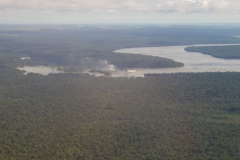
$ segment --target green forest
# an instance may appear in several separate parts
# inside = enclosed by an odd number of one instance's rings
[[[184,64],[179,62],[176,62],[170,59],[158,57],[156,56],[150,56],[137,54],[129,54],[116,53],[112,54],[105,54],[101,56],[101,59],[106,59],[110,64],[114,64],[117,67],[122,69],[127,68],[171,68],[180,67],[184,66]]]
[[[56,74],[45,76],[37,74],[30,74],[26,77],[18,70],[5,67],[0,67],[1,78],[0,93],[0,116],[1,120],[0,141],[0,159],[87,159],[205,159],[239,159],[240,155],[240,91],[240,73],[212,73],[190,74],[162,74],[156,77],[148,76],[144,78],[119,78],[95,77],[84,74]]]
[[[233,72],[158,74],[146,74],[145,77],[133,78],[121,77],[117,78],[107,77],[96,77],[85,74],[75,74],[67,73],[43,75],[32,73],[25,75],[19,70],[14,68],[22,66],[53,66],[74,71],[93,65],[101,59],[122,68],[132,65],[143,67],[164,67],[169,64],[173,67],[182,66],[183,64],[168,59],[146,56],[127,54],[119,54],[111,51],[123,48],[161,46],[220,43],[239,43],[240,39],[232,36],[240,34],[240,28],[223,29],[186,27],[126,26],[117,27],[111,26],[107,29],[95,26],[80,26],[62,26],[61,30],[49,26],[45,28],[29,26],[0,26],[0,160],[125,160],[187,160],[240,160],[240,73]],[[91,72],[109,73],[91,67]],[[20,58],[30,56],[32,60],[20,60]]]
[[[201,53],[210,55],[214,57],[228,59],[240,59],[240,45],[228,45],[226,46],[197,46],[189,47],[185,48],[186,51],[191,52],[199,52]]]

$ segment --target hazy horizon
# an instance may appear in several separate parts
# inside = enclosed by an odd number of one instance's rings
[[[69,0],[50,1],[48,0],[27,0],[23,3],[16,0],[4,1],[6,0],[0,0],[0,23],[3,24],[100,24],[119,24],[123,23],[138,24],[168,24],[209,23],[240,23],[239,17],[240,9],[240,1],[236,0],[157,0],[145,1],[141,0],[137,1],[133,0],[100,0],[96,2],[95,1]]]

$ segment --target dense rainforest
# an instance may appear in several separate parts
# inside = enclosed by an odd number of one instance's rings
[[[2,66],[0,70],[1,77],[0,94],[0,118],[1,122],[0,139],[0,159],[87,159],[213,159],[239,159],[240,155],[240,77],[240,73],[163,74],[156,77],[136,78],[119,78],[95,77],[84,74],[55,74],[44,76],[37,74],[31,74],[24,76],[20,71]]]
[[[133,63],[148,66],[157,60],[165,63],[166,59],[160,59],[155,57],[126,54],[123,55],[111,52],[118,49],[132,47],[164,46],[169,45],[184,45],[204,43],[239,43],[240,39],[232,36],[240,34],[239,28],[219,28],[193,27],[143,26],[139,27],[129,26],[53,26],[0,26],[0,160],[60,160],[113,160],[132,159],[153,160],[159,159],[166,160],[183,160],[187,159],[214,160],[240,160],[240,73],[229,72],[223,73],[190,73],[168,74],[149,74],[142,78],[126,78],[96,77],[85,74],[72,74],[68,73],[44,75],[30,73],[25,76],[22,72],[14,68],[21,66],[54,66],[80,68],[94,66],[102,59],[118,65],[123,68]],[[23,60],[19,58],[31,56],[31,60]],[[93,68],[92,72],[99,71]],[[171,60],[166,60],[173,64]],[[173,62],[180,65],[181,63]]]
[[[232,59],[240,59],[240,45],[228,45],[226,46],[194,46],[185,48],[186,51],[191,52],[199,52],[205,54],[211,55],[211,56],[219,58]]]

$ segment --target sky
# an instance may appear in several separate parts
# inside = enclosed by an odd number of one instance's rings
[[[240,23],[240,0],[0,0],[0,24],[87,24],[110,23],[110,24],[117,23],[132,23],[149,24],[190,23]]]

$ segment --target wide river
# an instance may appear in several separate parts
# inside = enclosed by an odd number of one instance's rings
[[[141,68],[132,70],[132,71],[127,73],[128,75],[129,76],[140,77],[144,75],[146,73],[169,73],[192,72],[240,72],[240,60],[234,59],[231,60],[227,59],[222,59],[213,57],[209,55],[204,54],[195,52],[188,52],[184,50],[186,47],[193,46],[213,46],[236,45],[240,45],[238,44],[207,44],[209,45],[203,44],[205,45],[197,45],[181,46],[177,46],[155,47],[133,48],[120,49],[120,50],[113,51],[119,53],[127,53],[138,54],[155,56],[167,58],[172,59],[175,61],[184,63],[184,67],[174,68],[152,69],[141,69]],[[120,76],[121,72],[117,74],[113,74],[112,76],[115,77]]]

